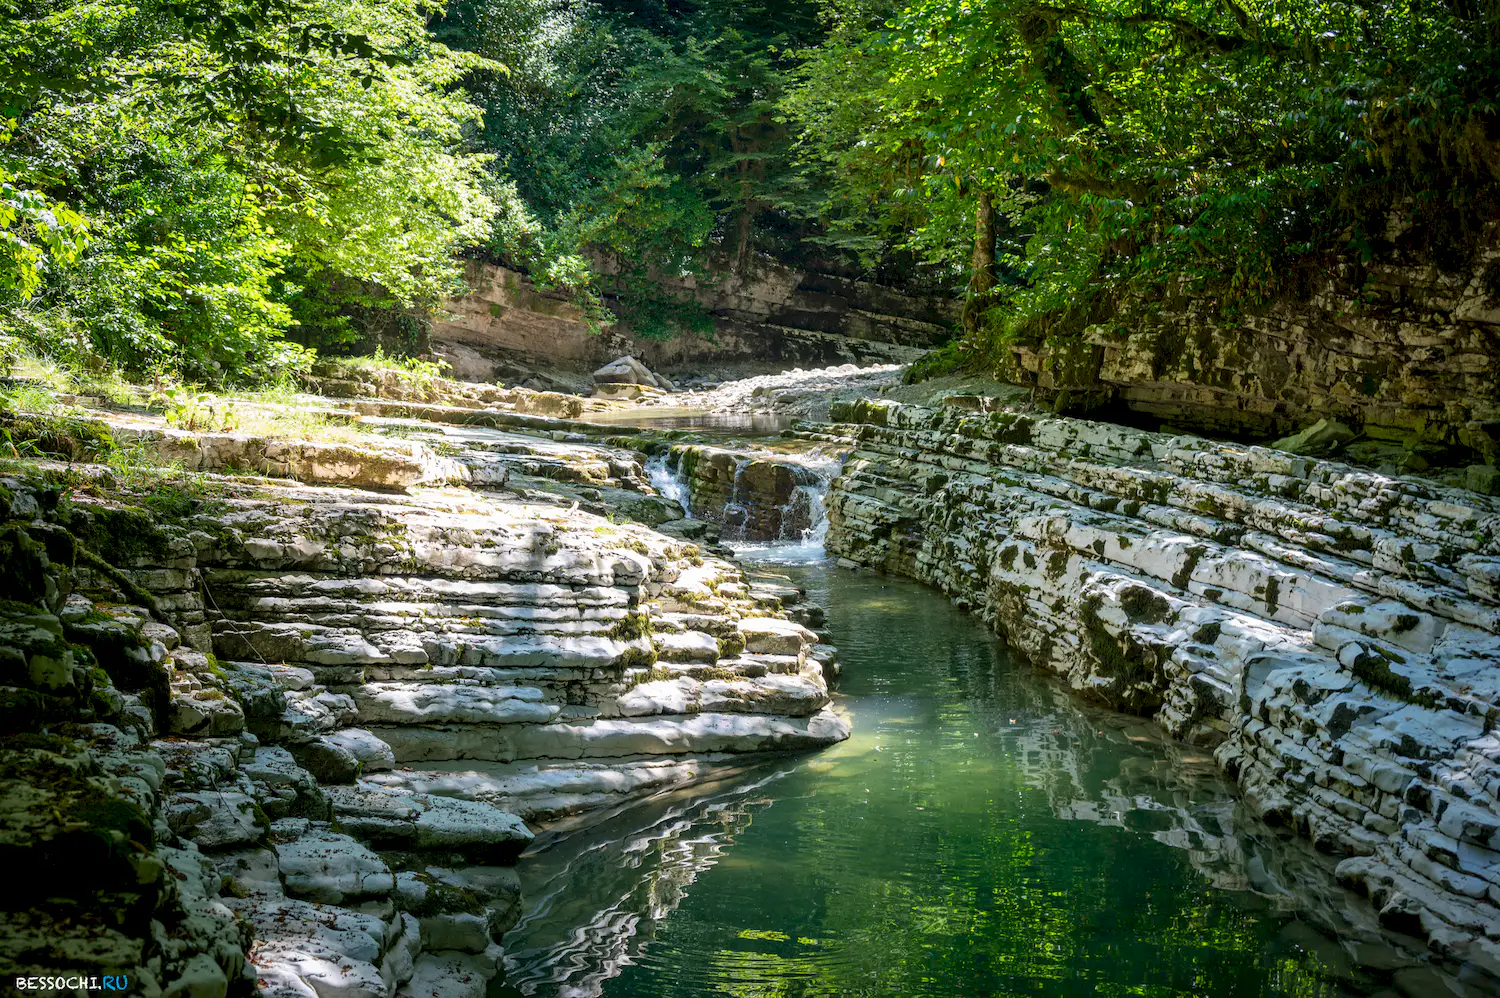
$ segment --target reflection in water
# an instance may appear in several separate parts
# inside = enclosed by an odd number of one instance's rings
[[[507,937],[507,984],[521,993],[581,997],[603,994],[604,984],[629,965],[684,897],[685,888],[711,866],[749,823],[753,812],[771,803],[763,790],[788,772],[784,767],[668,796],[589,825],[584,833],[545,837],[523,865],[526,915]]]
[[[1328,859],[1273,834],[1246,816],[1204,752],[1168,742],[1140,720],[1081,707],[1052,683],[1010,662],[989,632],[930,591],[907,582],[815,564],[785,567],[829,613],[829,627],[844,664],[840,705],[854,717],[854,737],[817,755],[779,761],[540,839],[521,866],[528,914],[507,939],[508,987],[526,995],[940,996],[1010,994],[1269,995],[1329,996],[1369,993],[1392,982],[1401,988],[1431,972],[1383,938],[1364,908],[1333,882]]]

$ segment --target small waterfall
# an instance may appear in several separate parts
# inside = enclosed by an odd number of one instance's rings
[[[815,449],[798,455],[758,448],[742,451],[717,451],[719,481],[728,481],[727,494],[700,496],[700,516],[722,524],[721,540],[736,550],[754,555],[758,560],[817,561],[823,557],[828,524],[824,499],[829,484],[841,468],[843,455]],[[684,460],[669,454],[650,457],[644,468],[654,491],[683,507],[685,517],[691,517],[691,494],[684,472]],[[776,499],[767,490],[771,489],[785,500]]]
[[[677,478],[676,470],[670,463],[670,455],[665,453],[650,458],[645,465],[645,470],[651,485],[660,495],[677,503],[683,510],[684,518],[692,518],[689,493],[685,484]]]
[[[821,560],[825,556],[824,542],[829,526],[824,499],[831,480],[839,473],[843,457],[818,450],[798,455],[776,454],[774,460],[801,468],[811,480],[796,486],[782,510],[780,536],[773,542],[732,544],[741,553],[752,554],[759,560],[800,562]]]

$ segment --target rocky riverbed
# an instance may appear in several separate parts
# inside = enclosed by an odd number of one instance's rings
[[[501,940],[524,907],[514,865],[535,835],[734,773],[769,755],[829,746],[850,734],[828,688],[837,653],[819,637],[824,614],[788,582],[746,573],[720,539],[825,543],[843,560],[935,584],[1003,633],[1011,649],[1096,703],[1153,718],[1237,780],[1258,821],[1292,830],[1339,861],[1337,879],[1367,896],[1369,922],[1420,939],[1469,982],[1500,975],[1500,853],[1495,736],[1500,506],[1470,492],[1274,451],[1034,414],[1018,390],[900,386],[897,370],[852,368],[782,374],[684,392],[646,392],[635,402],[393,375],[323,377],[318,394],[279,404],[244,403],[248,432],[216,419],[187,430],[154,412],[77,401],[66,414],[8,415],[7,430],[29,453],[0,467],[0,614],[6,663],[0,840],[14,864],[57,870],[56,879],[7,900],[0,961],[22,976],[126,974],[141,993],[212,997],[253,992],[301,998],[482,995],[501,974]],[[1216,881],[1258,883],[1231,861]],[[772,419],[753,440],[739,436],[750,416]]]
[[[3,480],[5,639],[4,847],[14,867],[56,871],[6,902],[3,962],[20,977],[125,975],[139,994],[210,996],[251,991],[285,996],[480,995],[500,971],[500,938],[519,914],[514,864],[537,824],[700,780],[744,756],[817,747],[848,737],[848,726],[830,707],[824,664],[832,656],[810,629],[782,613],[798,591],[748,580],[739,568],[686,538],[705,531],[694,523],[665,534],[685,511],[650,488],[639,452],[538,410],[579,415],[579,400],[474,390],[427,402],[384,392],[320,403],[371,434],[330,440],[173,428],[148,412],[91,411],[11,423],[34,431],[35,448],[81,460],[11,462]],[[188,471],[151,470],[167,460]]]

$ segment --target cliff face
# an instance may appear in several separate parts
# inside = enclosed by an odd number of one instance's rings
[[[888,288],[825,274],[800,271],[762,260],[751,275],[728,275],[712,285],[682,284],[714,318],[712,339],[688,335],[669,341],[635,339],[621,326],[600,334],[591,332],[581,312],[569,303],[537,292],[523,275],[496,265],[473,263],[469,269],[470,294],[446,304],[451,317],[433,326],[432,347],[449,359],[460,377],[487,379],[504,373],[507,364],[522,363],[587,372],[626,352],[642,359],[653,369],[745,362],[816,367],[852,362],[864,364],[906,362],[945,339],[957,313],[956,303],[943,297],[906,295]]]
[[[1022,656],[1110,706],[1154,716],[1174,735],[1211,746],[1261,816],[1305,834],[1323,851],[1344,854],[1339,877],[1370,897],[1385,925],[1423,938],[1441,953],[1500,970],[1500,741],[1493,729],[1500,705],[1500,508],[1488,497],[1277,452],[1076,420],[862,402],[838,407],[858,443],[828,496],[829,550],[845,558],[935,584],[990,621]]]
[[[1458,447],[1490,460],[1500,447],[1500,228],[1492,225],[1474,258],[1460,269],[1442,270],[1424,253],[1399,254],[1364,266],[1345,262],[1328,273],[1306,299],[1284,298],[1232,320],[1221,319],[1211,302],[1185,297],[1129,303],[1109,326],[1091,327],[1080,340],[1064,344],[1015,344],[1001,362],[1002,375],[1039,388],[1049,399],[1068,392],[1064,405],[1113,401],[1138,414],[1196,430],[1254,436],[1277,436],[1326,417],[1339,419],[1370,438],[1413,446]]]

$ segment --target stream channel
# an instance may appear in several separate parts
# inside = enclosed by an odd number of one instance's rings
[[[784,577],[827,611],[826,639],[840,649],[836,705],[853,720],[853,737],[825,751],[728,771],[718,780],[542,832],[520,865],[526,913],[505,939],[507,996],[934,996],[1051,995],[1239,996],[1446,995],[1454,984],[1383,932],[1331,875],[1332,860],[1254,821],[1216,769],[1209,751],[1172,742],[1146,720],[1090,707],[1010,655],[986,626],[919,583],[834,565],[815,536],[800,544],[747,546],[739,554],[749,573]]]

